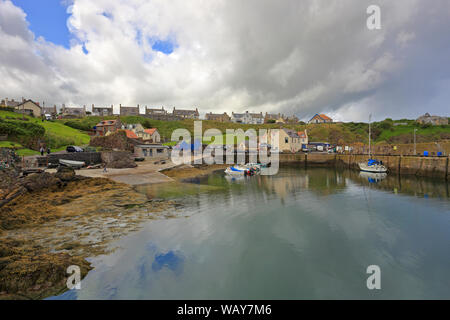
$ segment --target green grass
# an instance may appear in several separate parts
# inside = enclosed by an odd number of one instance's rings
[[[41,154],[37,151],[25,148],[15,151],[18,156],[29,156],[37,155]]]
[[[0,148],[14,148],[18,149],[22,148],[22,145],[19,143],[11,141],[0,141]]]

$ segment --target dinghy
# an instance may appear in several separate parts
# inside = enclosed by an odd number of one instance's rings
[[[59,163],[62,165],[69,167],[76,168],[81,168],[81,167],[85,166],[85,162],[76,161],[61,159],[59,159]]]

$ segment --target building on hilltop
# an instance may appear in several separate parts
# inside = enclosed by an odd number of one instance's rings
[[[324,114],[315,114],[308,122],[308,124],[326,123],[332,123],[333,121],[331,118]]]
[[[122,106],[120,103],[120,116],[139,116],[140,112],[139,110],[140,108],[138,104],[137,107],[126,106]]]
[[[95,107],[93,103],[92,106],[92,115],[99,116],[113,116],[113,106],[112,104],[109,108],[108,106],[102,107]]]
[[[179,117],[183,119],[199,119],[199,113],[197,108],[194,110],[187,110],[177,109],[174,107],[172,112],[173,116],[175,116]]]
[[[448,125],[448,117],[435,116],[435,115],[432,116],[428,113],[426,113],[426,114],[418,118],[416,121],[421,124],[441,125]]]
[[[250,124],[263,124],[264,122],[264,117],[262,113],[250,113],[247,111],[244,113],[236,113],[232,112],[232,114],[231,121],[235,123]]]
[[[205,114],[205,119],[210,121],[223,122],[229,122],[231,121],[231,117],[225,112],[222,114],[213,114],[212,112]]]
[[[80,107],[66,107],[65,104],[63,104],[61,112],[62,113],[62,117],[67,118],[78,118],[85,117],[86,115],[86,106]]]
[[[36,117],[41,117],[43,113],[42,107],[40,106],[39,102],[35,102],[29,99],[27,100],[24,99],[21,103],[14,107],[15,111],[16,112],[25,114]]]

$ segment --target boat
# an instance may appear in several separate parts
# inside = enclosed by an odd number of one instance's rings
[[[62,165],[69,167],[76,168],[80,168],[84,166],[85,166],[85,162],[77,161],[67,160],[63,159],[59,159],[59,163]]]
[[[369,159],[367,163],[359,163],[359,167],[361,171],[365,172],[376,173],[385,173],[388,171],[386,167],[382,164],[382,162],[377,160],[371,159]]]
[[[246,176],[250,176],[255,174],[255,170],[253,168],[249,168],[241,166],[230,166],[232,167],[228,167],[225,171],[226,174],[234,176],[241,176],[239,175]]]
[[[382,162],[371,158],[371,115],[369,115],[369,158],[367,162],[368,163],[362,162],[358,164],[361,171],[375,173],[385,173],[389,170],[384,166]]]

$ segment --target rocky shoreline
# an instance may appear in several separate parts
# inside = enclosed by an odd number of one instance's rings
[[[0,299],[40,299],[66,291],[67,267],[71,265],[79,265],[84,277],[91,268],[86,258],[108,253],[113,249],[108,246],[111,241],[138,229],[141,222],[151,219],[173,218],[178,216],[177,208],[182,205],[173,201],[150,199],[145,195],[134,190],[131,186],[102,178],[90,178],[77,176],[71,169],[64,169],[52,174],[48,173],[37,173],[24,177],[17,174],[14,170],[2,171],[0,190]]]

